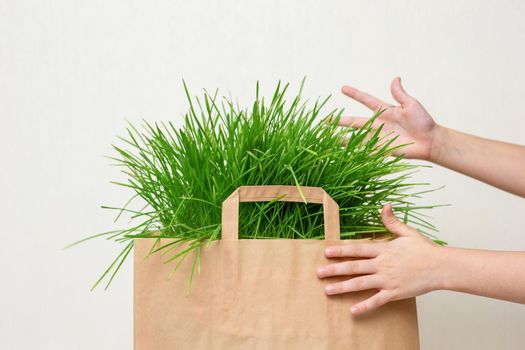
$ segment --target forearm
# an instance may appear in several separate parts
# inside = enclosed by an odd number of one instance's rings
[[[494,251],[470,249],[447,247],[438,247],[439,252],[438,259],[439,263],[437,279],[440,281],[438,289],[442,289],[467,293],[525,304],[525,252],[509,251]]]
[[[491,185],[520,196],[525,197],[525,146],[486,139],[466,134],[443,127],[437,125],[434,137],[430,160],[435,163],[477,179]]]

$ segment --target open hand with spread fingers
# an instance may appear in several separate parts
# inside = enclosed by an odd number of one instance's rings
[[[396,136],[393,146],[405,144],[411,144],[393,152],[396,156],[403,153],[408,158],[428,160],[432,159],[432,152],[433,144],[440,126],[434,122],[432,118],[420,102],[406,93],[401,84],[400,78],[396,77],[392,82],[391,87],[391,92],[394,99],[400,104],[396,106],[386,103],[379,99],[355,88],[345,85],[342,89],[342,93],[366,106],[374,112],[384,110],[371,126],[373,129],[377,129],[382,123],[384,125],[380,135],[385,136],[387,140]],[[342,116],[339,122],[340,126],[359,128],[363,127],[370,118],[351,116]]]
[[[352,306],[351,311],[355,316],[377,308],[390,301],[413,297],[441,288],[442,283],[439,268],[438,258],[442,247],[412,228],[399,221],[393,214],[391,205],[387,204],[383,208],[381,213],[383,222],[386,228],[398,237],[390,241],[374,242],[358,242],[326,248],[325,252],[326,258],[364,258],[360,260],[353,260],[335,263],[319,267],[317,271],[318,278],[324,278],[332,276],[360,275],[341,282],[328,284],[324,287],[326,294],[331,295],[377,288],[378,292],[368,299]]]

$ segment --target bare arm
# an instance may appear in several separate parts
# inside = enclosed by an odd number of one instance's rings
[[[350,86],[344,86],[341,91],[346,95],[363,104],[374,111],[387,108],[371,126],[376,129],[379,125],[384,124],[382,132],[385,137],[398,136],[394,145],[412,143],[396,153],[404,153],[407,158],[428,160],[525,198],[525,147],[508,143],[491,140],[466,134],[446,128],[436,123],[420,102],[405,92],[398,77],[392,81],[391,90],[392,95],[399,105],[392,105]],[[340,119],[340,126],[363,127],[369,118],[350,116],[346,116]]]
[[[525,304],[525,272],[523,268],[525,264],[525,252],[513,251],[497,251],[444,247],[440,247],[441,259],[440,273],[442,282],[439,289],[443,289],[473,294]]]
[[[383,223],[388,230],[396,234],[397,238],[388,242],[364,243],[359,242],[326,248],[325,255],[329,258],[349,257],[363,259],[335,263],[319,267],[317,273],[320,278],[339,275],[360,275],[342,282],[326,285],[325,290],[328,295],[332,295],[375,288],[379,291],[368,299],[352,306],[351,313],[358,315],[377,308],[388,302],[413,297],[435,290],[442,289],[468,293],[525,304],[525,252],[492,251],[445,247],[440,246],[414,229],[395,218],[390,205],[386,205],[382,212]]]
[[[470,135],[439,126],[434,131],[433,145],[429,160],[443,166],[520,196],[525,198],[525,147],[509,143],[492,140]]]

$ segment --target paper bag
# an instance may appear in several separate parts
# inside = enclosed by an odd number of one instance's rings
[[[170,279],[169,272],[174,266],[162,263],[165,258],[156,253],[144,259],[155,240],[143,238],[135,240],[134,289],[134,342],[136,350],[162,350],[169,349],[192,350],[248,349],[253,350],[336,349],[419,349],[417,313],[415,298],[391,302],[367,314],[354,317],[350,312],[350,306],[378,292],[372,290],[329,296],[324,293],[324,284],[349,279],[348,275],[319,280],[315,273],[317,267],[332,262],[324,257],[324,247],[335,244],[347,244],[356,240],[340,240],[338,206],[321,187],[300,187],[308,203],[323,204],[325,240],[252,239],[238,240],[238,202],[254,202],[269,201],[283,195],[282,201],[299,202],[304,201],[295,186],[242,186],[223,202],[222,223],[222,239],[214,242],[200,252],[201,272],[195,274],[191,290],[188,295],[188,280],[194,258],[190,255]]]

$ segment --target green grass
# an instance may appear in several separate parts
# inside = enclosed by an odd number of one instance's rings
[[[124,183],[114,182],[130,191],[130,200],[121,207],[104,207],[118,211],[118,217],[125,213],[136,223],[129,228],[100,234],[92,237],[104,237],[122,246],[121,252],[95,284],[93,288],[105,279],[108,287],[133,247],[133,239],[140,237],[153,239],[150,254],[165,253],[165,263],[173,264],[175,270],[191,250],[196,250],[193,267],[199,267],[199,257],[207,242],[221,238],[221,203],[240,185],[294,185],[323,187],[339,205],[340,209],[342,239],[366,238],[387,232],[381,222],[380,209],[385,203],[392,203],[395,213],[440,244],[445,244],[430,233],[436,229],[420,211],[434,207],[415,205],[414,199],[429,191],[426,183],[411,183],[410,176],[419,166],[408,163],[399,156],[393,156],[392,152],[402,146],[392,147],[392,134],[388,139],[379,137],[380,130],[372,130],[368,125],[361,129],[339,128],[337,124],[343,109],[323,112],[328,98],[311,103],[301,99],[302,84],[299,93],[287,102],[287,85],[279,83],[270,99],[266,100],[260,96],[258,83],[255,92],[255,101],[247,108],[240,108],[230,100],[207,92],[200,98],[192,98],[184,84],[189,105],[182,128],[178,128],[171,122],[145,123],[139,127],[130,124],[125,135],[114,148],[116,155],[111,157],[129,179]],[[316,204],[275,202],[267,203],[241,203],[239,221],[239,239],[323,239],[323,223],[322,206]],[[158,238],[152,238],[152,233],[175,240],[168,245],[153,247]],[[189,244],[185,250],[174,250],[183,243]]]

